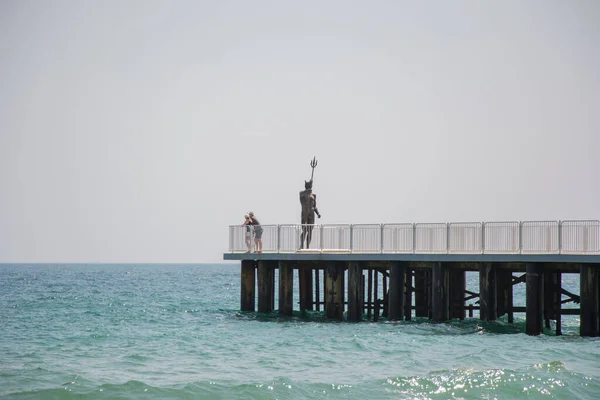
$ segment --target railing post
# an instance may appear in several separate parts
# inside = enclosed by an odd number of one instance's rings
[[[277,253],[280,253],[280,235],[281,225],[278,224],[277,227]]]
[[[482,231],[481,240],[482,238],[481,245],[481,254],[485,254],[485,227],[486,223],[484,222],[482,222]]]
[[[412,252],[413,254],[416,253],[416,223],[413,223],[412,226],[412,237],[413,241],[412,248]]]
[[[448,254],[450,251],[450,223],[446,223],[446,253]]]
[[[320,238],[319,247],[319,251],[322,252],[323,250],[323,234],[324,230],[323,229],[323,225],[318,225],[319,229],[319,240]]]
[[[380,229],[380,252],[383,253],[384,251],[384,225],[386,224],[381,224]]]
[[[350,252],[353,252],[353,224],[349,224],[350,230],[349,236],[350,238],[349,248]]]
[[[294,229],[295,233],[294,238],[294,243],[296,250],[297,250],[301,249],[302,245],[301,238],[302,240],[302,224],[298,225],[294,225]]]
[[[519,221],[518,237],[519,249],[519,254],[523,253],[522,252],[522,244],[523,240],[522,235],[523,222],[521,221]]]
[[[559,221],[558,224],[558,253],[561,254],[562,254],[562,221]]]

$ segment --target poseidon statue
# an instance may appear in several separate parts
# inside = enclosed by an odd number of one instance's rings
[[[312,236],[312,232],[315,219],[315,213],[320,218],[322,218],[317,208],[316,195],[312,192],[314,169],[318,163],[315,157],[311,162],[312,172],[310,181],[305,181],[305,189],[299,193],[300,202],[302,207],[301,216],[302,231],[301,238],[300,248],[309,248]],[[306,247],[303,246],[306,242]]]

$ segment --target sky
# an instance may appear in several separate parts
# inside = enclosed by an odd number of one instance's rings
[[[310,160],[317,156],[314,183],[322,223],[374,223],[600,219],[600,157],[600,2],[594,0],[416,1],[292,1],[0,0],[0,262],[119,263],[199,263],[220,261],[228,250],[229,225],[242,224],[245,212],[252,210],[263,224],[300,223],[299,192],[311,175]]]

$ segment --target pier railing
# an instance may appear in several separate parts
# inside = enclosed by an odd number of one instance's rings
[[[312,225],[289,224],[277,225],[262,225],[262,252],[267,253],[293,253],[301,251],[365,253],[393,253],[426,254],[430,253],[463,254],[600,254],[600,220],[566,220],[564,221],[517,221],[483,222],[427,223],[358,224],[334,224]],[[231,253],[241,253],[255,250],[255,234],[253,227],[233,225],[229,227],[229,249]],[[308,249],[300,249],[303,230],[307,232],[311,228],[311,241]]]

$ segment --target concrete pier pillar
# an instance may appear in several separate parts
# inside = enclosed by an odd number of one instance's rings
[[[387,318],[388,316],[389,297],[388,286],[388,275],[389,275],[388,271],[384,270],[381,271],[382,279],[382,299],[380,305],[381,303],[382,311],[382,317]]]
[[[367,319],[371,320],[373,309],[373,298],[372,294],[373,288],[373,269],[368,267],[367,272],[367,277],[368,275],[367,284]]]
[[[405,268],[405,301],[404,305],[405,307],[404,316],[407,321],[412,319],[412,307],[413,285],[413,272],[409,265],[409,267]]]
[[[581,303],[580,316],[580,336],[600,336],[600,304],[599,293],[600,285],[599,281],[600,277],[600,264],[583,264],[580,268],[580,299]]]
[[[429,317],[429,306],[430,302],[429,289],[429,271],[424,269],[418,269],[420,270],[415,270],[414,275],[415,301],[415,317]]]
[[[561,318],[559,301],[561,297],[559,279],[560,281],[560,272],[552,271],[546,269],[543,276],[544,282],[543,316],[546,330],[551,328],[551,320],[555,320],[557,323],[557,329],[560,325],[560,320]],[[561,335],[558,332],[557,335]]]
[[[293,269],[291,264],[286,261],[279,261],[279,314],[287,316],[292,316],[293,312]]]
[[[362,278],[362,295],[361,300],[362,298],[362,305],[361,303],[362,309],[362,313],[363,317],[366,311],[365,293],[366,287],[364,271],[364,268],[361,264],[361,267],[363,271],[361,274]]]
[[[404,319],[405,308],[404,304],[405,300],[405,263],[397,262],[392,262],[390,270],[388,306],[388,319],[392,321],[400,320]]]
[[[348,307],[347,320],[350,322],[357,322],[362,320],[363,308],[363,276],[361,263],[354,261],[348,263]]]
[[[379,289],[379,276],[378,269],[374,269],[374,273],[373,290],[374,294],[373,296],[374,300],[373,309],[373,321],[378,321],[380,313]]]
[[[512,271],[505,269],[496,269],[495,274],[496,274],[496,278],[497,318],[507,314],[512,307]]]
[[[432,319],[434,321],[440,322],[449,320],[449,307],[448,276],[448,272],[441,262],[435,262],[432,267]]]
[[[455,319],[464,320],[466,314],[465,303],[466,278],[465,271],[461,269],[453,269],[448,271],[449,277],[449,283],[450,319]]]
[[[497,320],[497,308],[496,285],[496,271],[492,263],[482,263],[480,266],[479,278],[480,286],[480,319],[486,321]]]
[[[326,312],[327,318],[341,320],[343,320],[344,306],[344,267],[335,262],[328,262],[325,271],[325,279],[327,299],[326,304]]]
[[[241,284],[240,303],[240,307],[241,311],[248,311],[255,312],[255,282],[256,278],[255,265],[254,261],[250,260],[241,260]]]
[[[508,292],[507,291],[508,298],[507,303],[508,301],[509,307],[507,310],[507,317],[508,323],[514,323],[514,297],[513,293],[514,289],[514,286],[516,283],[520,278],[518,278],[514,277],[512,272],[511,272],[509,277],[510,281],[510,288]]]
[[[274,270],[273,265],[267,261],[258,261],[258,312],[265,313],[273,311],[274,297]]]
[[[313,301],[312,274],[313,274],[311,265],[303,265],[298,268],[299,284],[300,307],[300,311],[303,312],[307,310],[313,310]]]
[[[556,272],[555,277],[555,285],[554,306],[556,317],[556,335],[558,336],[562,335],[562,276],[561,272]]]
[[[543,331],[542,317],[543,311],[543,290],[544,292],[542,275],[537,265],[529,262],[526,266],[526,333],[529,335],[540,335]]]
[[[315,301],[315,309],[316,311],[320,311],[321,302],[320,295],[320,269],[316,268],[315,267],[314,274],[314,285],[315,297],[314,295]]]
[[[327,293],[326,270],[327,269],[323,268],[321,284],[322,300],[321,298],[322,303],[322,307],[323,311],[326,311],[327,297]]]

